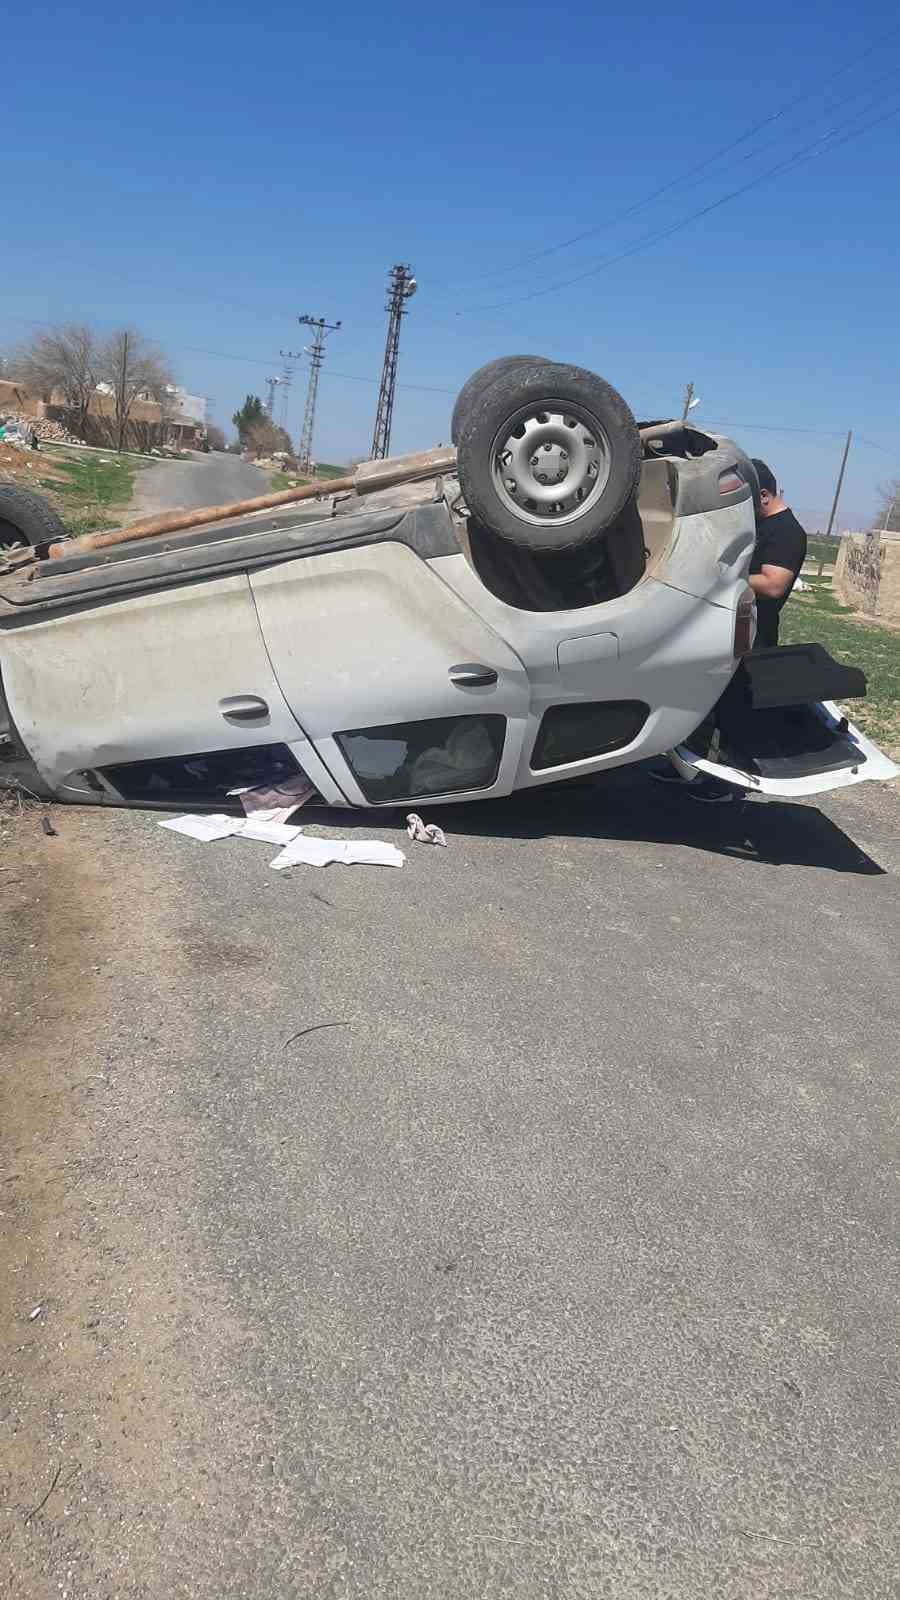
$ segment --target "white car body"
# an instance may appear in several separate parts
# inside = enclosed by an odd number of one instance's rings
[[[708,438],[700,460],[660,453],[644,461],[636,534],[645,548],[635,580],[585,603],[551,606],[502,595],[476,554],[454,481],[427,482],[316,508],[311,519],[294,511],[56,562],[0,577],[0,673],[13,736],[46,792],[60,799],[98,804],[180,805],[213,797],[252,760],[297,763],[331,807],[481,800],[670,753],[686,775],[712,771],[749,790],[794,796],[897,774],[893,764],[855,729],[837,727],[838,710],[825,707],[843,751],[842,764],[794,778],[768,778],[753,768],[708,759],[695,735],[736,673],[735,640],[756,531],[750,488],[728,472],[745,457],[729,441]]]

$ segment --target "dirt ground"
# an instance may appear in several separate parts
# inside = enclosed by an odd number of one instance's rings
[[[143,1532],[140,1481],[150,1457],[168,1458],[191,1406],[179,1386],[173,1305],[161,1303],[152,1264],[138,1282],[122,1266],[146,1258],[144,1243],[124,1217],[114,1185],[97,1161],[108,1126],[110,1088],[127,1063],[111,1056],[101,1072],[91,1046],[102,1027],[104,988],[121,979],[118,934],[122,912],[120,886],[103,875],[83,837],[87,827],[102,844],[103,818],[68,811],[53,837],[45,835],[40,820],[51,812],[2,797],[0,816],[0,890],[5,910],[0,931],[0,970],[9,973],[13,954],[19,987],[4,999],[4,1056],[16,1069],[0,1077],[0,1122],[10,1162],[0,1181],[0,1318],[4,1331],[0,1410],[5,1439],[0,1458],[0,1595],[21,1600],[90,1595],[92,1600],[160,1593],[153,1576],[160,1539],[149,1526]],[[149,921],[163,885],[143,883]],[[154,1379],[165,1355],[166,1400]]]
[[[64,474],[60,472],[58,461],[54,459],[53,452],[43,449],[36,451],[18,449],[0,440],[0,480],[12,481],[22,487],[47,495],[52,500],[56,500],[51,491],[49,494],[41,480],[56,478],[64,479]],[[61,502],[55,501],[58,507]]]

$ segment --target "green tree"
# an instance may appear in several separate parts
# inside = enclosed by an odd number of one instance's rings
[[[248,394],[245,399],[243,406],[233,414],[232,421],[237,430],[242,445],[253,430],[268,419],[261,400],[258,395]]]

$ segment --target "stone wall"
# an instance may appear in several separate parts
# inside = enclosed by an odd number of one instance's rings
[[[842,603],[869,616],[882,618],[886,621],[900,623],[900,536],[876,532],[870,533],[845,532],[842,536],[835,568],[833,587],[837,597]]]
[[[0,416],[14,413],[27,417],[38,418],[44,416],[46,408],[40,399],[13,381],[0,379]]]
[[[202,426],[190,418],[164,417],[158,402],[136,400],[132,407],[124,441],[125,449],[147,451],[172,440],[179,449],[194,449],[201,442]],[[76,415],[61,403],[61,396],[55,395],[52,402],[45,402],[22,386],[8,380],[0,380],[0,416],[12,414],[27,418],[47,418],[57,422],[75,437]],[[91,397],[89,413],[82,435],[84,443],[109,449],[115,448],[118,432],[115,420],[115,398],[97,391]]]

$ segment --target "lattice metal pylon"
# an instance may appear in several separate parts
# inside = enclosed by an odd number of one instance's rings
[[[302,471],[311,472],[313,439],[319,375],[324,359],[324,343],[328,333],[341,329],[341,321],[329,325],[324,319],[305,315],[298,318],[300,325],[307,325],[315,330],[312,344],[308,349],[310,360],[310,371],[303,425],[298,452]]]
[[[274,381],[280,388],[280,425],[286,432],[288,419],[289,392],[293,377],[293,361],[301,359],[301,352],[280,350],[282,361],[282,375]],[[271,420],[274,422],[274,408]]]
[[[371,459],[382,459],[389,453],[399,354],[400,324],[409,299],[416,291],[417,285],[408,264],[397,263],[391,268],[388,277],[388,297],[386,307],[388,314],[388,326],[371,453]]]

